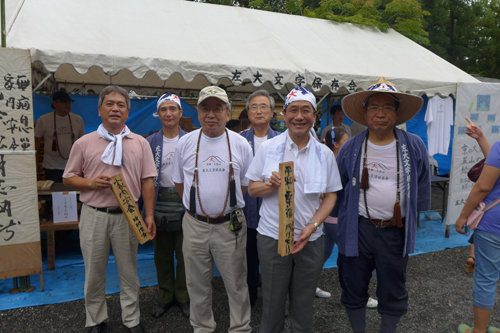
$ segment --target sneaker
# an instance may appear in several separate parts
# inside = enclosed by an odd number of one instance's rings
[[[370,297],[366,305],[367,308],[372,308],[370,309],[377,308],[378,304],[378,301],[377,300]]]
[[[331,297],[331,293],[330,293],[322,290],[318,288],[317,287],[315,294],[316,297],[327,298]]]

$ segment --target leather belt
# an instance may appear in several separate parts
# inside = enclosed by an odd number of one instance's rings
[[[389,220],[371,219],[365,217],[361,215],[359,215],[360,218],[366,221],[371,223],[377,227],[380,228],[387,228],[398,227],[395,225],[393,225],[393,221]],[[402,222],[404,226],[405,224],[405,218],[402,218]]]
[[[123,213],[121,208],[119,206],[117,207],[95,207],[88,205],[91,208],[98,211],[103,212],[110,214],[119,214]]]
[[[159,194],[178,194],[178,192],[176,188],[174,187],[159,187]]]
[[[230,221],[230,217],[231,213],[226,214],[221,216],[217,218],[210,218],[204,215],[201,215],[193,213],[188,210],[186,210],[189,215],[198,220],[204,222],[212,224],[218,224]]]

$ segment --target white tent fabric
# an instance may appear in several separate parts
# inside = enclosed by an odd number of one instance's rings
[[[209,84],[225,83],[238,89],[252,91],[261,85],[283,93],[297,85],[308,86],[318,93],[335,92],[343,86],[350,92],[366,88],[383,75],[400,90],[415,93],[455,95],[458,82],[479,82],[471,76],[393,30],[383,34],[375,28],[336,23],[330,21],[249,9],[178,0],[43,0],[17,0],[7,8],[7,47],[31,49],[32,62],[40,61],[49,72],[56,72],[56,77],[71,77],[82,82],[120,83],[120,75],[143,85],[164,87],[200,89]]]

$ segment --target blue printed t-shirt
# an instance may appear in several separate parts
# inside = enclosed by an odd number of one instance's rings
[[[478,229],[500,235],[500,205],[497,205],[496,207],[486,212],[485,213],[479,225]],[[494,167],[500,168],[500,141],[496,141],[492,146],[485,163]],[[500,197],[500,177],[496,182],[492,190],[488,194],[483,201],[487,205]]]

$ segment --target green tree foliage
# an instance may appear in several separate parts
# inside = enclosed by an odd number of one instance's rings
[[[428,33],[423,28],[425,22],[423,18],[431,13],[422,9],[420,3],[416,0],[373,1],[353,0],[321,0],[319,7],[313,10],[307,9],[304,14],[313,17],[322,18],[338,22],[346,22],[363,25],[374,26],[384,32],[391,28],[399,32],[405,36],[423,45],[429,45]]]
[[[480,28],[476,37],[475,38],[477,45],[477,52],[475,53],[474,62],[470,64],[470,71],[487,77],[491,77],[500,79],[500,0],[490,0],[492,1],[483,0],[482,14],[478,22]]]
[[[500,0],[421,0],[422,6],[432,14],[425,18],[426,23],[424,27],[429,34],[430,45],[428,46],[430,50],[468,73],[489,77],[500,78]]]

